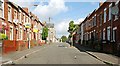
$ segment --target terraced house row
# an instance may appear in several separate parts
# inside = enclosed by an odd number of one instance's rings
[[[11,2],[7,0],[0,0],[0,32],[5,34],[7,37],[7,39],[5,40],[3,40],[3,52],[6,53],[13,51],[19,50],[23,50],[28,48],[33,47],[39,44],[40,44],[41,40],[42,42],[41,35],[41,31],[44,26],[40,21],[36,15],[34,15],[31,11],[30,13],[28,8],[23,8],[19,6],[18,5]]]
[[[89,46],[91,48],[101,50],[105,52],[114,53],[116,53],[120,51],[120,4],[119,0],[118,1],[116,0],[116,2],[106,2],[108,1],[101,3],[100,4],[99,8],[94,10],[93,12],[89,14],[79,26],[80,26],[79,28],[79,32],[75,33],[78,34],[79,34],[80,40],[80,44],[85,46]]]

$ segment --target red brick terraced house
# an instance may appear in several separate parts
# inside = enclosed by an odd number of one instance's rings
[[[2,6],[0,13],[1,11],[2,13],[0,17],[0,24],[2,27],[2,24],[6,26],[6,30],[4,30],[4,33],[8,36],[8,40],[4,40],[3,43],[3,53],[7,53],[12,51],[21,50],[27,49],[35,46],[32,46],[36,43],[33,41],[35,38],[37,44],[38,38],[40,38],[40,35],[42,35],[37,32],[35,33],[33,30],[35,29],[33,28],[36,24],[36,28],[40,28],[37,30],[39,31],[43,29],[39,27],[41,27],[44,26],[34,14],[31,15],[31,12],[29,12],[28,8],[23,8],[7,0],[4,0],[4,4],[2,0],[1,3],[3,3],[4,7]],[[29,28],[28,26],[29,24]]]
[[[4,0],[0,0],[0,33],[2,33],[6,34],[7,27],[7,23],[5,22],[4,11]],[[1,37],[0,37],[1,40],[3,38]]]
[[[119,20],[120,22],[120,10],[119,11],[117,15],[113,15],[112,12],[112,7],[118,6],[117,7],[120,9],[120,3],[119,0],[115,2],[105,2],[99,5],[101,6],[99,8],[94,10],[92,13],[87,16],[83,22],[83,27],[84,33],[83,31],[84,35],[83,33],[84,43],[83,41],[84,45],[88,46],[92,48],[101,50],[105,52],[112,53],[117,53],[120,49],[120,25]]]
[[[31,41],[30,40],[32,48],[33,46],[40,45],[41,39],[41,32],[39,31],[41,31],[43,26],[44,26],[39,20],[37,16],[36,16],[30,12],[31,18],[31,37],[30,35],[31,39],[30,37]]]

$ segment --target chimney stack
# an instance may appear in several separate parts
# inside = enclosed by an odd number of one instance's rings
[[[100,2],[99,5],[99,7],[104,3],[102,2]]]

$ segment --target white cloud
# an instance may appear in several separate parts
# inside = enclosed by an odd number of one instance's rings
[[[52,17],[62,12],[66,12],[68,9],[69,8],[65,6],[65,4],[64,0],[49,0],[51,1],[47,4],[49,5],[42,5],[41,3],[37,6],[33,12],[35,14],[41,19],[39,20],[46,21],[44,20],[48,19],[48,17]]]
[[[59,23],[55,25],[55,28],[57,33],[57,37],[59,37],[59,38],[64,35],[67,35],[68,34],[67,29],[68,31],[69,20],[64,20],[60,22],[57,22]]]
[[[73,19],[65,19],[65,20],[58,22],[57,23],[55,26],[56,31],[57,33],[57,37],[59,37],[59,38],[64,35],[67,36],[70,34],[67,32],[69,26],[69,22]],[[85,19],[83,18],[79,18],[81,19],[73,20],[74,22],[74,24],[79,24]]]
[[[74,24],[80,24],[84,19],[85,18],[81,18],[77,20],[74,20]]]

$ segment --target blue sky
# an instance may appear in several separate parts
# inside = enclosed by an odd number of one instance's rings
[[[80,18],[84,18],[91,12],[95,9],[98,8],[99,4],[98,2],[93,3],[91,2],[66,2],[65,4],[68,8],[69,10],[66,12],[62,12],[54,17],[54,19],[62,20],[63,19],[67,18],[71,18],[75,20],[79,19]],[[56,18],[56,16],[57,16],[57,17]]]
[[[21,0],[20,2],[15,0],[10,0],[13,2],[23,7],[28,7],[30,11],[37,15],[39,17],[40,21],[44,22],[44,21],[48,22],[48,18],[51,17],[51,19],[52,17],[51,22],[55,24],[56,34],[57,37],[62,37],[60,36],[64,35],[68,36],[69,33],[67,32],[69,23],[72,19],[76,24],[78,24],[82,21],[83,21],[86,16],[94,10],[99,7],[99,2],[89,2],[91,1],[86,2],[88,1],[84,2],[76,2],[80,0],[77,0],[68,0],[70,1],[68,2],[67,2],[64,0],[50,0],[46,2],[42,2],[45,0]],[[37,4],[38,6],[36,7],[32,5]],[[81,0],[81,1],[85,1],[84,0]],[[71,1],[73,2],[69,2]]]
[[[79,21],[83,20],[87,15],[95,9],[98,8],[99,4],[98,2],[92,3],[94,2],[90,3],[92,2],[67,2],[64,4],[68,7],[68,11],[66,12],[62,12],[55,16],[56,17],[51,17],[53,18],[53,22],[58,24],[61,23],[63,24],[63,22],[65,23],[67,27],[63,26],[64,27],[66,27],[62,29],[61,27],[62,30],[60,32],[58,29],[60,28],[58,26],[60,25],[57,25],[58,28],[55,30],[58,30],[57,32],[58,37],[62,36],[63,35],[67,35],[68,37],[69,32],[68,34],[66,28],[68,27],[68,23],[70,20],[78,21],[74,23],[80,24],[79,23]],[[64,22],[66,21],[68,21],[68,22]],[[82,20],[79,20],[80,19]]]

